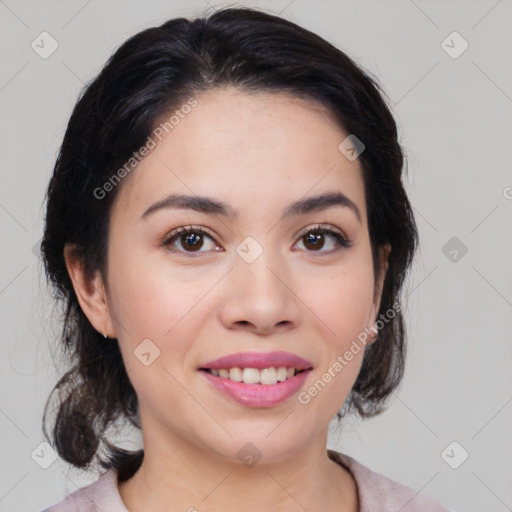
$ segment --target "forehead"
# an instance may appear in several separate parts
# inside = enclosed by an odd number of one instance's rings
[[[150,203],[156,201],[173,192],[185,194],[218,197],[242,213],[252,205],[283,206],[301,197],[336,190],[342,191],[356,203],[365,217],[362,169],[358,160],[350,161],[339,151],[338,146],[348,135],[324,107],[282,93],[246,92],[232,88],[207,91],[193,97],[198,105],[179,116],[175,116],[173,125],[152,150],[123,182],[116,202],[124,205],[126,213],[132,212],[140,216]],[[166,123],[172,115],[172,111],[165,114],[156,124]]]

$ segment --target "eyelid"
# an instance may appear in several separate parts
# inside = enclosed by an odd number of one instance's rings
[[[189,225],[181,226],[170,231],[166,234],[162,240],[162,245],[168,245],[172,239],[178,235],[183,234],[190,232],[195,232],[203,234],[208,236],[215,241],[214,235],[210,233],[207,229],[201,226]]]
[[[322,231],[322,230],[335,232],[337,234],[341,235],[344,239],[349,240],[345,233],[339,229],[327,224],[318,223],[320,224],[315,224],[304,229],[298,232],[299,233],[295,236],[299,238],[311,231]]]

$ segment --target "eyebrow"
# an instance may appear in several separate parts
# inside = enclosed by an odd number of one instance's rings
[[[236,217],[239,213],[229,205],[225,203],[215,199],[203,196],[190,196],[178,194],[171,194],[162,200],[157,202],[152,205],[142,214],[141,219],[144,219],[159,210],[166,209],[191,209],[198,212],[208,214],[219,214],[228,217]],[[341,192],[328,192],[323,194],[302,199],[294,202],[286,208],[282,216],[281,220],[294,216],[322,210],[336,206],[346,207],[353,211],[360,223],[362,223],[361,214],[356,204],[344,194]]]

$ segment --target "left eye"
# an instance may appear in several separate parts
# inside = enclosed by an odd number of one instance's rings
[[[321,227],[317,228],[311,229],[301,236],[300,240],[309,252],[329,252],[337,250],[337,249],[350,247],[350,243],[342,234],[330,229]],[[328,246],[328,250],[321,251],[326,245]]]

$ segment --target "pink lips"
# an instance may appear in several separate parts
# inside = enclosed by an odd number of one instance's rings
[[[213,375],[205,371],[201,372],[208,381],[217,389],[239,403],[251,407],[270,407],[275,406],[283,402],[300,390],[312,369],[312,364],[308,361],[293,354],[285,352],[259,353],[252,352],[246,352],[223,357],[206,363],[199,369],[228,369],[233,367],[262,369],[270,367],[293,367],[302,371],[294,376],[283,381],[272,385],[254,384],[246,384],[242,382],[236,382],[229,379]]]
[[[312,364],[308,361],[291,353],[280,351],[268,353],[247,352],[229,355],[203,364],[200,368],[217,369],[230,368],[234,367],[264,369],[264,368],[285,366],[286,367],[293,367],[299,370],[304,370],[312,368]]]

